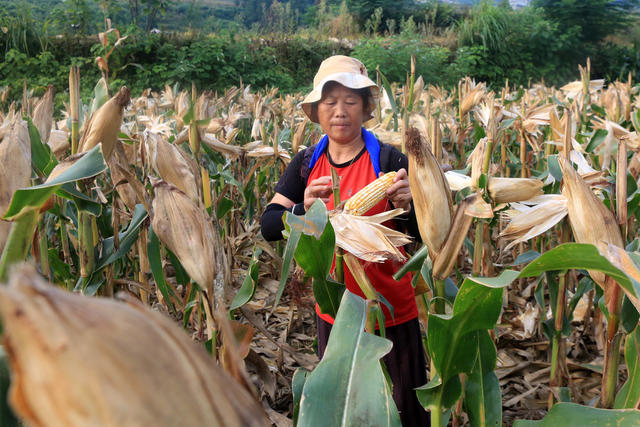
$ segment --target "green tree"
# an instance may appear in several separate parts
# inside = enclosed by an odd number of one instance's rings
[[[547,18],[557,23],[563,28],[576,31],[580,40],[585,43],[598,43],[602,41],[609,35],[614,33],[618,30],[626,30],[626,25],[631,23],[640,4],[640,0],[535,0],[532,5],[543,8]]]
[[[347,0],[346,3],[349,12],[354,15],[358,23],[363,26],[367,20],[373,16],[377,8],[382,8],[383,13],[382,18],[383,22],[389,19],[393,19],[400,22],[404,17],[412,14],[415,9],[415,3],[411,0]]]

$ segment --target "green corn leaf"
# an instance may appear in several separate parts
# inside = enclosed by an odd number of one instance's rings
[[[626,410],[615,410],[599,409],[572,403],[558,403],[552,407],[548,414],[541,421],[519,420],[515,420],[514,427],[545,427],[568,426],[594,427],[635,426],[640,425],[640,411],[628,409]]]
[[[627,365],[628,378],[617,394],[614,405],[614,409],[632,408],[636,408],[640,400],[640,326],[637,326],[632,334],[629,334],[626,339],[624,351],[625,361]]]
[[[173,289],[166,281],[162,267],[161,246],[159,239],[151,227],[149,229],[149,241],[147,245],[147,253],[152,274],[158,289],[161,293],[170,311],[174,312],[175,308],[172,301],[175,296]]]
[[[231,311],[244,305],[253,298],[258,283],[259,269],[259,257],[262,253],[262,249],[256,246],[254,246],[253,256],[243,283],[240,289],[234,298],[229,309]]]
[[[17,190],[14,194],[8,209],[3,218],[6,220],[14,220],[28,211],[39,209],[49,198],[52,195],[65,184],[76,181],[93,177],[106,170],[107,166],[103,158],[101,144],[99,144],[88,152],[67,169],[58,176],[47,183],[38,185],[31,187]]]
[[[380,359],[392,349],[392,341],[364,332],[367,316],[367,306],[365,300],[349,292],[345,292],[331,332],[323,359],[308,376],[303,388],[297,425],[302,427],[319,425],[331,427],[340,426],[401,426],[399,415],[381,368]]]

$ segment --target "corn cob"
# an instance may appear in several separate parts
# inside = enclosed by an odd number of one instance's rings
[[[369,210],[386,197],[386,191],[393,183],[396,173],[395,171],[391,171],[381,177],[370,183],[359,191],[347,201],[344,208],[345,212],[354,215],[362,215]]]
[[[434,259],[444,243],[451,224],[451,219],[453,215],[451,193],[446,179],[439,165],[428,144],[422,142],[419,131],[413,127],[407,130],[407,146],[409,162],[409,179],[419,231],[422,239],[428,247],[430,256]]]

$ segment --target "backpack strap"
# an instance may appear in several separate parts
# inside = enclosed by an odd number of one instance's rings
[[[301,172],[301,176],[305,181],[305,185],[311,170],[312,170],[318,160],[325,151],[328,145],[328,135],[324,135],[316,145],[308,148],[304,155]],[[374,134],[362,127],[361,134],[372,163],[376,176],[378,176],[381,170],[380,158],[381,148],[381,144],[377,139]],[[307,163],[307,158],[309,159]]]

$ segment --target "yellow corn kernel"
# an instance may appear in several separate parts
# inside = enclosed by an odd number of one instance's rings
[[[386,197],[386,190],[393,184],[396,173],[397,172],[393,171],[387,173],[366,186],[359,191],[346,202],[344,210],[348,213],[355,215],[362,215]]]

